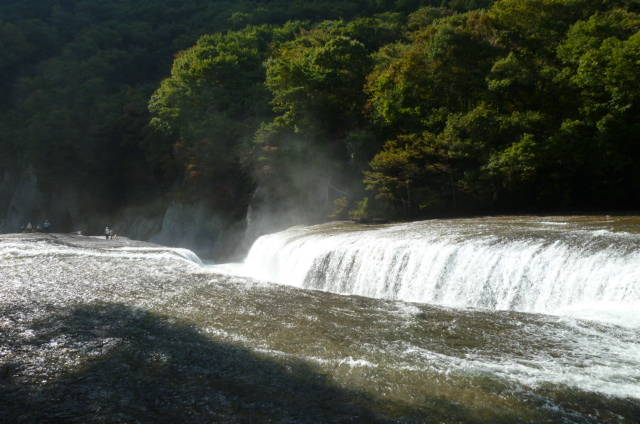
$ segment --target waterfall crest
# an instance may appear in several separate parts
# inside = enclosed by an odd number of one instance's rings
[[[262,237],[256,241],[245,262],[254,277],[283,284],[344,294],[461,307],[473,307],[531,312],[552,313],[569,308],[615,307],[620,310],[640,311],[640,235],[624,231],[615,231],[603,225],[589,226],[581,222],[524,218],[440,220],[374,227],[366,227],[343,223],[334,223],[311,227],[295,227],[283,232]]]

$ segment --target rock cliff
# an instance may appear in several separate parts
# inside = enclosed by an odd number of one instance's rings
[[[21,174],[5,172],[0,183],[0,233],[17,233],[30,221],[34,226],[48,218],[52,223],[54,233],[79,233],[87,235],[101,235],[107,225],[119,235],[174,247],[182,247],[192,250],[202,257],[221,261],[240,260],[259,236],[297,225],[317,223],[325,220],[331,205],[327,196],[328,176],[318,173],[308,173],[306,179],[297,179],[296,193],[282,192],[262,185],[256,189],[247,208],[246,218],[229,217],[224,208],[216,207],[216,199],[201,199],[190,202],[173,199],[169,196],[156,198],[143,204],[127,205],[117,208],[117,212],[110,214],[87,207],[86,200],[78,189],[71,185],[59,184],[47,191],[41,189],[36,173],[30,167]]]

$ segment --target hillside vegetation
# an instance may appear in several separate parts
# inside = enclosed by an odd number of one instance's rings
[[[33,166],[45,191],[52,184],[73,184],[83,188],[87,208],[114,208],[164,194],[190,199],[209,198],[231,215],[242,216],[254,188],[264,186],[280,197],[296,197],[300,189],[295,180],[313,177],[309,163],[329,176],[325,183],[337,218],[377,216],[411,218],[449,214],[631,209],[640,207],[640,2],[636,0],[500,0],[238,1],[29,0],[0,4],[0,167],[13,170]]]

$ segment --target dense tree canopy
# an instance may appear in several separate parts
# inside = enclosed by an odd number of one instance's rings
[[[241,209],[255,186],[276,184],[285,192],[290,183],[285,170],[293,164],[312,158],[343,179],[331,182],[338,205],[399,217],[449,213],[627,209],[640,207],[640,2],[636,0],[434,1],[404,0],[334,1],[106,1],[59,0],[2,3],[0,16],[0,167],[33,165],[43,181],[67,179],[93,187],[91,193],[107,199],[169,189],[197,196],[212,196]]]
[[[638,51],[636,40],[639,34],[637,2],[616,2],[543,0],[532,2],[503,0],[488,10],[452,15],[430,11],[428,25],[412,31],[412,41],[395,49],[395,59],[380,61],[380,68],[369,77],[368,87],[375,116],[397,134],[373,160],[366,180],[379,198],[416,209],[474,210],[485,205],[493,210],[551,210],[633,208],[638,206],[638,118],[637,86]]]

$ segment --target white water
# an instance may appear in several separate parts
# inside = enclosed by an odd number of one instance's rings
[[[68,246],[44,240],[0,239],[0,357],[0,362],[23,361],[26,372],[50,381],[60,367],[95,361],[112,342],[104,328],[119,324],[120,316],[108,314],[101,330],[78,336],[73,326],[58,325],[56,317],[48,324],[58,329],[49,336],[37,325],[55,310],[66,311],[80,305],[88,310],[106,305],[122,305],[133,314],[159,315],[186,322],[215,342],[229,343],[276,360],[291,358],[315,365],[340,384],[366,389],[382,399],[388,396],[409,399],[422,409],[421,397],[447,395],[455,403],[482,403],[495,397],[496,418],[508,403],[534,403],[533,410],[567,408],[555,422],[633,422],[593,418],[582,412],[574,416],[561,397],[576,395],[580,406],[596,394],[602,413],[612,414],[605,398],[623,399],[629,406],[625,416],[635,416],[640,395],[640,353],[637,263],[638,237],[635,233],[601,226],[591,228],[581,223],[474,219],[369,227],[340,224],[296,228],[258,240],[244,267],[229,265],[206,267],[189,250],[139,246],[116,248],[104,241],[97,248]],[[265,280],[341,293],[409,300],[415,304],[335,295],[309,290],[298,290],[238,277],[248,271]],[[533,310],[562,316],[519,314],[463,309],[468,307]],[[418,303],[450,304],[465,307],[460,309],[436,308]],[[574,319],[581,316],[623,325],[611,325]],[[205,360],[201,358],[179,365],[185,370]],[[52,342],[40,345],[31,342],[39,337]],[[229,278],[219,275],[220,270],[237,277]],[[462,394],[469,386],[476,392]],[[426,277],[439,279],[433,285]],[[514,418],[513,422],[531,422]]]
[[[253,246],[245,262],[246,272],[256,278],[297,287],[317,289],[336,293],[457,307],[467,307],[564,315],[592,319],[633,327],[640,326],[640,234],[616,230],[616,222],[585,225],[583,221],[568,219],[545,220],[530,218],[439,220],[375,227],[360,227],[342,223],[308,227],[295,227],[283,232],[262,237]]]

